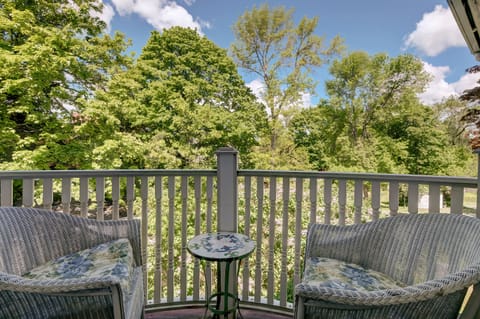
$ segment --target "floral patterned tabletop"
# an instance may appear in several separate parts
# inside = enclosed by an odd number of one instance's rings
[[[187,246],[188,251],[193,255],[199,258],[212,261],[223,261],[241,259],[252,253],[255,248],[255,242],[245,235],[237,233],[227,232],[217,232],[215,233],[209,233],[198,235],[190,240]]]

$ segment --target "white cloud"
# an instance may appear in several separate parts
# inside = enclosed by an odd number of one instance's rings
[[[456,23],[452,14],[448,8],[445,8],[441,5],[436,5],[433,11],[424,14],[420,22],[417,23],[415,31],[409,34],[405,42],[405,47],[412,47],[417,49],[428,56],[436,56],[448,48],[456,46],[466,46],[465,41]]]
[[[477,73],[478,74],[472,73],[468,73],[464,75],[458,80],[458,81],[452,84],[452,85],[457,93],[460,94],[465,91],[465,90],[474,88],[474,87],[478,86],[478,80],[480,79],[480,75]]]
[[[97,6],[102,5],[103,5],[102,13],[92,9],[89,12],[92,17],[98,18],[105,22],[106,24],[107,32],[110,32],[110,24],[115,14],[113,7],[110,5],[105,3],[101,0],[96,0],[96,3],[93,4]],[[67,0],[67,4],[76,10],[80,10],[79,6],[72,0]]]
[[[302,93],[301,96],[301,107],[306,108],[310,108],[312,105],[312,100],[311,102],[312,97],[310,93]]]
[[[107,32],[110,32],[111,24],[111,22],[115,14],[114,10],[112,6],[108,4],[104,4],[104,6],[102,12],[99,14],[96,15],[107,24]]]
[[[434,66],[428,63],[424,62],[424,67],[425,71],[431,74],[433,78],[426,90],[426,91],[419,95],[420,100],[427,105],[431,105],[442,101],[442,99],[447,98],[453,95],[457,96],[467,89],[477,86],[477,82],[480,77],[478,74],[464,74],[457,82],[449,83],[446,81],[446,77],[450,70],[449,66]]]
[[[202,27],[209,27],[208,23],[198,19],[194,19],[190,13],[183,7],[177,4],[176,2],[167,0],[111,0],[117,11],[121,16],[132,14],[137,14],[144,19],[156,29],[161,30],[176,26],[188,27],[196,30],[202,35]]]
[[[265,87],[263,83],[260,79],[256,79],[248,83],[246,83],[246,86],[249,87],[260,102],[263,102],[263,95],[265,91]]]

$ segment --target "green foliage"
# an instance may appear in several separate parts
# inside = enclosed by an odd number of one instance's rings
[[[404,55],[392,58],[384,54],[379,54],[371,56],[364,52],[354,52],[342,59],[334,61],[330,69],[333,79],[326,82],[327,92],[331,98],[322,101],[316,108],[304,110],[292,121],[291,128],[296,146],[306,151],[314,168],[321,170],[339,170],[394,173],[449,175],[455,167],[462,166],[460,159],[465,159],[465,143],[458,138],[451,137],[458,131],[455,121],[459,114],[455,113],[455,103],[451,102],[446,106],[433,109],[420,103],[416,95],[423,90],[429,78],[423,71],[421,61],[410,55]]]
[[[117,34],[113,38],[101,33],[106,26],[102,21],[92,16],[90,12],[99,12],[103,6],[96,0],[74,1],[13,1],[1,0],[0,5],[0,63],[3,67],[0,71],[0,121],[2,125],[0,140],[9,141],[1,146],[0,161],[14,161],[17,168],[59,169],[70,168],[84,168],[89,166],[89,158],[82,159],[86,150],[81,143],[77,143],[74,132],[75,116],[80,110],[78,98],[91,98],[92,91],[103,86],[112,67],[118,67],[129,61],[121,54],[127,46],[122,36]]]
[[[104,92],[98,92],[98,99],[87,105],[85,115],[88,119],[83,128],[85,135],[95,131],[97,136],[101,136],[94,151],[103,157],[98,163],[104,165],[110,160],[111,166],[124,168],[139,167],[162,168],[211,167],[215,158],[214,153],[220,147],[228,145],[234,147],[242,153],[243,165],[249,167],[249,156],[252,146],[257,143],[258,135],[264,125],[265,113],[243,81],[225,51],[191,29],[178,27],[174,27],[161,33],[154,31],[135,65],[130,69],[117,75],[109,82],[108,89]],[[121,155],[125,150],[136,155],[125,158]]]
[[[333,79],[326,82],[326,90],[330,98],[330,103],[334,109],[345,114],[343,116],[351,147],[355,147],[359,140],[367,140],[370,135],[369,129],[373,122],[400,112],[416,100],[416,94],[422,92],[427,83],[428,77],[423,70],[423,66],[420,60],[410,55],[402,55],[391,59],[385,54],[378,54],[371,56],[364,52],[358,51],[350,54],[343,59],[334,61],[330,69]]]
[[[469,146],[468,133],[468,126],[473,123],[465,123],[463,119],[465,115],[470,109],[469,104],[461,99],[453,97],[450,97],[434,105],[433,108],[436,117],[440,119],[446,129],[446,133],[448,134],[451,145],[462,145]]]

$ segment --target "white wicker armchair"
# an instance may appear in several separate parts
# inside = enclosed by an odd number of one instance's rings
[[[132,318],[143,317],[144,299],[140,235],[140,224],[139,220],[98,221],[40,209],[13,207],[0,207],[0,318]],[[89,278],[49,279],[31,279],[23,276],[32,269],[57,258],[113,241],[119,238],[129,238],[123,241],[128,248],[128,241],[133,252],[133,270],[131,274],[127,291],[115,276],[98,276]]]
[[[315,318],[356,319],[361,318],[442,319],[457,318],[468,287],[475,286],[473,294],[460,318],[480,318],[479,308],[480,300],[478,288],[480,280],[480,220],[472,217],[450,214],[412,214],[386,218],[370,223],[348,226],[340,226],[313,224],[308,231],[305,257],[306,261],[313,258],[328,258],[354,264],[386,275],[394,281],[401,283],[398,287],[365,291],[353,289],[345,289],[322,283],[304,280],[295,287],[295,318]]]

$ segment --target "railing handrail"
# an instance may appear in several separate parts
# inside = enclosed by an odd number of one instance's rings
[[[444,176],[424,175],[393,174],[377,173],[338,172],[320,171],[298,171],[276,170],[247,170],[243,169],[238,171],[238,176],[249,176],[278,177],[307,178],[330,179],[355,180],[382,181],[413,182],[421,184],[436,183],[444,185],[459,184],[465,187],[477,188],[477,178],[471,177]]]
[[[380,181],[390,181],[424,183],[439,183],[445,185],[460,184],[466,187],[477,187],[477,178],[473,177],[423,175],[396,174],[374,173],[341,172],[319,171],[272,170],[271,170],[240,169],[237,176],[251,176],[280,177],[332,179]],[[101,169],[93,170],[60,170],[0,171],[0,178],[48,178],[71,177],[92,177],[135,176],[139,177],[144,176],[216,176],[217,169]]]
[[[137,177],[146,176],[216,176],[216,170],[212,169],[101,169],[97,170],[46,170],[16,171],[0,171],[0,178],[12,178],[16,179],[21,178],[48,178],[71,177],[88,177],[92,178],[99,177],[122,177],[133,176]]]

